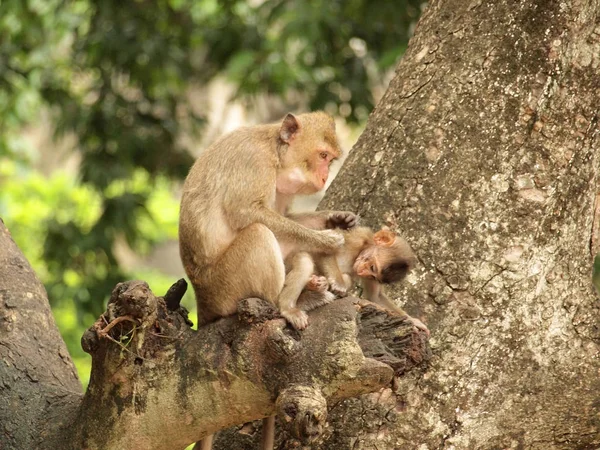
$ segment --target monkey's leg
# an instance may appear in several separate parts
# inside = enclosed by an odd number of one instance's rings
[[[226,251],[220,258],[213,269],[202,275],[209,285],[215,285],[215,291],[202,291],[202,285],[198,287],[197,292],[203,292],[202,296],[197,296],[199,323],[205,323],[216,318],[233,314],[237,311],[237,304],[240,300],[251,297],[257,297],[262,298],[275,304],[284,284],[285,274],[285,269],[279,244],[274,235],[267,227],[261,224],[252,224],[241,231]],[[194,450],[211,450],[214,435],[210,435],[195,444]]]
[[[197,442],[193,448],[193,450],[211,450],[213,441],[214,435],[210,435],[199,441]]]
[[[261,450],[273,450],[274,445],[275,433],[275,416],[269,416],[271,417],[264,418],[262,422],[261,448]]]
[[[296,306],[297,301],[299,296],[314,270],[314,266],[313,261],[309,254],[304,252],[299,252],[292,256],[287,262],[290,269],[286,275],[283,289],[280,294],[278,300],[278,305],[282,315],[295,328],[301,330],[305,328],[308,324],[308,318],[307,314]]]
[[[363,283],[365,297],[370,301],[390,311],[394,311],[400,315],[408,317],[416,328],[425,332],[429,337],[430,332],[427,326],[420,320],[411,316],[393,302],[382,292],[381,285],[377,282],[373,280],[364,280]]]
[[[300,295],[297,302],[297,307],[303,311],[310,311],[324,305],[331,303],[337,297],[333,293],[327,290],[323,291],[318,291],[304,290]]]
[[[297,307],[302,310],[307,312],[331,302],[335,299],[335,294],[328,292],[329,284],[324,276],[313,274],[310,278],[304,289],[297,300]]]
[[[249,226],[240,231],[232,243],[210,270],[203,274],[206,285],[213,287],[202,296],[197,298],[198,304],[199,316],[218,318],[236,313],[238,301],[251,297],[258,297],[276,304],[279,295],[284,286],[285,274],[285,269],[279,244],[274,235],[266,226],[257,223]]]

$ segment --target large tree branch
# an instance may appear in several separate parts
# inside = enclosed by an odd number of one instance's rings
[[[49,417],[30,411],[29,416],[47,424],[43,443],[31,442],[31,448],[64,449],[182,449],[189,444],[224,427],[257,419],[278,413],[293,438],[308,441],[320,430],[327,414],[326,405],[345,398],[375,391],[390,384],[395,374],[400,374],[427,359],[429,354],[426,337],[416,332],[410,321],[355,298],[342,299],[311,313],[311,326],[301,333],[291,330],[269,305],[255,298],[241,303],[239,316],[223,319],[194,332],[177,302],[182,292],[181,282],[165,298],[154,296],[145,282],[133,281],[117,285],[112,294],[107,310],[83,336],[82,345],[92,356],[92,372],[87,392],[81,397],[71,391],[60,408],[58,427],[52,427],[58,416]],[[42,399],[53,393],[36,372],[45,372],[45,361],[39,360],[30,375],[38,378],[38,394]],[[13,255],[18,252],[5,230],[0,236],[0,249],[10,245]],[[18,289],[37,283],[34,274],[28,268]],[[17,343],[8,338],[0,348],[15,348]],[[41,286],[38,301],[46,304],[45,315],[50,316]],[[5,264],[0,269],[0,280],[4,279]],[[63,343],[55,333],[51,340]],[[6,283],[10,291],[15,285]]]
[[[4,224],[0,218],[0,396],[1,400],[0,415],[1,430],[0,435],[0,449],[29,449],[38,448],[38,437],[45,434],[47,420],[55,419],[54,424],[60,423],[72,406],[77,404],[81,396],[81,386],[66,347],[54,322],[44,288],[35,275],[31,267],[17,247]]]

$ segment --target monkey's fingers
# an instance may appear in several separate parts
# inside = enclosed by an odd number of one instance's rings
[[[329,285],[328,281],[324,276],[320,276],[315,274],[313,274],[307,283],[305,287],[308,290],[320,292],[326,291]]]
[[[353,228],[358,225],[359,221],[359,216],[353,213],[349,213],[346,217],[347,230]]]
[[[430,332],[428,328],[423,322],[416,318],[409,316],[414,326],[419,330],[423,331],[427,334],[428,338],[430,336]]]
[[[329,215],[326,226],[327,228],[332,229],[338,228],[341,229],[348,230],[355,227],[358,222],[358,216],[351,212],[338,211],[340,212],[334,212]]]

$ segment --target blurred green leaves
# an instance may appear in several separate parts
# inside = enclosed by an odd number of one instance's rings
[[[415,23],[420,13],[421,1],[316,0],[306,1],[267,0],[263,2],[253,2],[256,6],[250,8],[246,2],[222,2],[229,4],[228,15],[221,17],[232,34],[226,38],[231,56],[226,62],[224,73],[239,87],[240,95],[268,92],[291,100],[290,94],[307,102],[310,109],[324,109],[335,115],[341,115],[350,121],[363,121],[374,106],[373,87],[381,83],[386,69],[392,68],[406,47],[410,26]],[[205,38],[209,47],[215,51],[208,53],[217,60],[223,57],[219,53],[227,47],[221,42],[222,36],[216,33],[208,33]]]

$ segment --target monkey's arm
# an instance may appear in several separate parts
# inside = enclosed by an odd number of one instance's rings
[[[248,223],[262,223],[270,229],[278,240],[293,244],[295,249],[300,251],[332,253],[344,244],[344,238],[341,233],[331,230],[314,230],[292,220],[265,206],[261,205],[248,208],[243,214],[248,218]]]
[[[380,283],[375,280],[363,279],[363,287],[364,291],[363,294],[368,300],[381,306],[391,311],[394,311],[402,315],[408,315],[405,311],[396,305],[395,303],[388,299],[382,291]]]
[[[341,229],[348,230],[354,228],[358,223],[358,216],[352,212],[344,211],[335,211],[325,210],[306,213],[287,214],[287,217],[309,228],[318,230],[339,228]]]
[[[364,279],[363,281],[364,295],[368,300],[381,306],[388,310],[397,312],[399,314],[408,317],[416,328],[425,331],[429,337],[430,332],[426,325],[420,320],[409,315],[401,308],[385,296],[382,290],[380,283],[375,280],[368,280]]]

